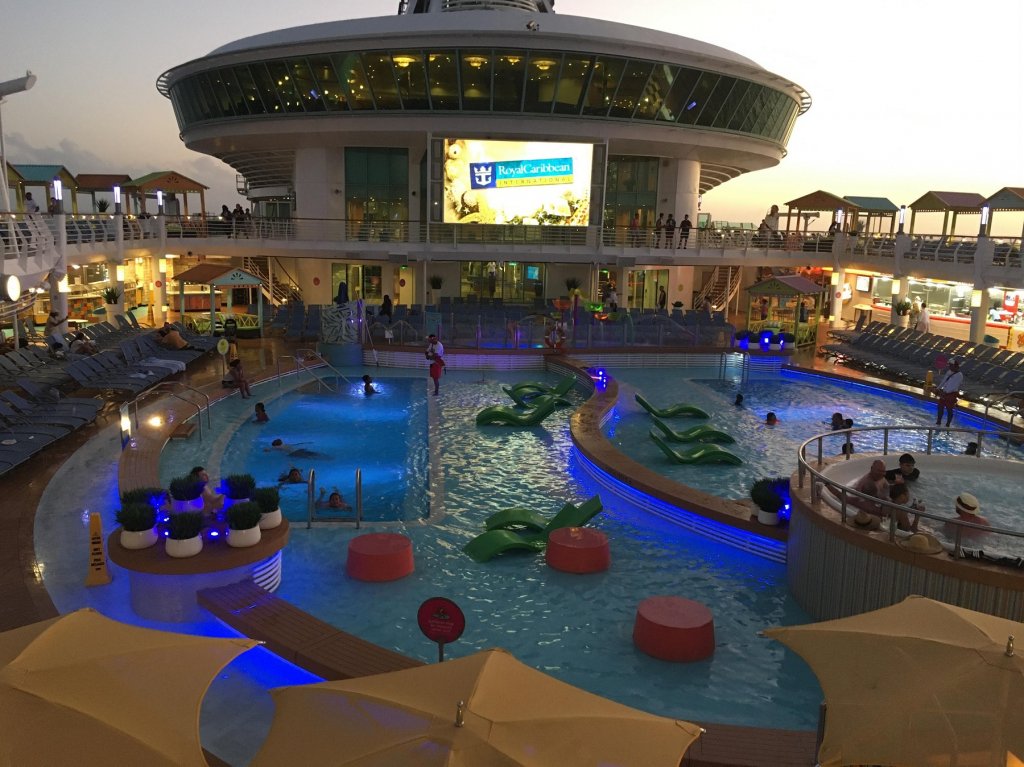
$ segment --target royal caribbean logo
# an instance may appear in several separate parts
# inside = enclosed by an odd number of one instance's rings
[[[471,189],[503,188],[561,184],[571,184],[573,180],[573,158],[552,158],[476,163],[470,163]]]

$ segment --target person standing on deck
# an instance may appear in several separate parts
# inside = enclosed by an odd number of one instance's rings
[[[689,218],[687,213],[679,224],[680,234],[679,248],[687,249],[688,240],[692,226],[692,223]]]
[[[960,369],[959,360],[954,358],[949,361],[949,367],[935,388],[935,392],[938,396],[937,415],[936,425],[942,425],[942,419],[944,411],[946,412],[946,428],[950,427],[960,390],[964,380],[964,376]]]
[[[668,218],[665,224],[665,235],[666,247],[671,247],[671,245],[674,241],[675,233],[677,224],[673,213],[669,213]]]
[[[660,243],[663,229],[665,225],[663,213],[659,213],[658,219],[656,221],[654,229],[655,235],[654,248],[660,248]]]

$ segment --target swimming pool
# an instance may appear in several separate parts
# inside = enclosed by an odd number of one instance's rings
[[[684,371],[607,367],[620,386],[619,403],[604,432],[617,449],[662,475],[705,492],[733,499],[747,498],[752,484],[759,478],[792,474],[797,450],[804,440],[829,430],[830,416],[837,411],[854,420],[855,427],[892,425],[927,426],[934,423],[935,405],[908,396],[816,375],[785,371],[777,378],[756,380],[741,384],[739,377],[687,378]],[[637,391],[658,408],[681,402],[694,404],[710,414],[708,421],[689,418],[672,418],[666,422],[677,431],[696,424],[707,423],[732,435],[737,442],[722,446],[742,459],[743,465],[684,465],[670,462],[648,435],[653,426],[650,415],[633,400]],[[951,454],[962,453],[970,437],[959,435],[937,439],[932,452]],[[978,428],[998,428],[969,413],[958,411],[954,425]],[[882,450],[883,438],[881,432],[858,439],[855,447],[862,452]],[[923,431],[900,444],[900,451],[924,452],[928,440]],[[763,422],[768,411],[776,412],[780,424],[770,428]],[[839,454],[843,443],[838,435],[829,445],[832,455]],[[736,394],[743,392],[744,405],[740,409],[733,404]],[[1021,450],[1015,447],[1009,457],[1020,460]]]

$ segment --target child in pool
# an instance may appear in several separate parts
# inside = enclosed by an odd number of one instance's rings
[[[297,484],[306,482],[300,469],[296,467],[291,467],[289,471],[279,476],[278,482],[281,484]]]
[[[266,411],[265,405],[261,402],[255,404],[253,421],[256,423],[265,423],[269,422],[269,417]]]
[[[316,503],[317,507],[321,508],[340,509],[347,510],[351,508],[349,504],[344,499],[337,487],[333,487],[330,495],[327,497],[325,488],[321,488],[319,496]]]

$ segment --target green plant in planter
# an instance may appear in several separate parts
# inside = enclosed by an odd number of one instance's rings
[[[103,297],[106,304],[117,304],[121,298],[123,292],[115,286],[111,286],[103,289],[102,292]]]
[[[185,475],[171,480],[169,484],[169,489],[172,499],[180,501],[192,501],[200,497],[203,492],[204,483],[200,480],[190,475]]]
[[[899,316],[904,316],[909,315],[912,305],[909,300],[903,300],[895,303],[893,307],[895,312]]]
[[[165,505],[167,498],[167,491],[162,488],[156,487],[144,487],[128,490],[122,493],[120,498],[122,506],[126,506],[136,504],[146,504],[156,509]]]
[[[227,476],[224,481],[226,496],[232,500],[251,498],[256,486],[255,478],[250,474],[233,474]]]
[[[793,344],[797,341],[794,333],[784,332],[779,334],[780,341],[786,344]]]
[[[199,535],[203,526],[203,517],[202,512],[184,512],[171,514],[168,523],[168,533],[170,538],[177,540],[187,540],[195,537]]]
[[[262,513],[267,514],[272,512],[278,509],[280,504],[280,494],[278,489],[274,487],[261,487],[255,489],[251,497],[252,501],[259,504]]]
[[[749,341],[752,336],[751,332],[748,330],[741,330],[734,333],[734,338],[739,341]]]
[[[250,501],[232,505],[226,512],[226,518],[229,529],[236,530],[245,530],[258,527],[263,512],[261,506],[257,503]]]
[[[673,308],[681,309],[684,305],[682,301],[674,301],[672,304]]]
[[[565,284],[568,291],[571,296],[575,290],[579,289],[581,285],[581,282],[578,278],[570,276],[565,278]]]
[[[784,477],[763,478],[756,481],[751,487],[750,496],[759,509],[767,513],[778,513],[783,507],[785,502],[783,494],[780,490],[785,490],[788,495],[789,479]]]
[[[130,532],[144,532],[152,529],[156,523],[156,509],[146,501],[124,504],[116,514],[116,520],[123,529]]]
[[[444,282],[444,278],[439,275],[431,275],[428,279],[429,284],[431,288],[437,290],[442,288]]]

